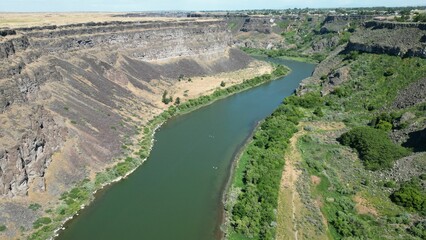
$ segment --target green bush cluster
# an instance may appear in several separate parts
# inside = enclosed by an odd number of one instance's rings
[[[339,235],[344,238],[367,239],[370,234],[369,231],[369,227],[367,222],[362,220],[358,215],[354,214],[350,211],[337,211],[333,219],[329,220]]]
[[[415,223],[409,230],[409,232],[413,235],[419,237],[421,239],[426,239],[426,220],[425,220]]]
[[[426,215],[426,193],[422,187],[419,179],[414,179],[410,181],[405,183],[396,191],[390,196],[391,200],[398,205],[402,206],[412,211],[417,211],[425,215]]]
[[[173,100],[172,96],[168,96],[168,93],[166,89],[163,93],[162,98],[162,102],[165,104],[169,104],[167,103],[173,102]]]
[[[0,232],[2,232],[8,229],[7,228],[5,225],[4,225],[0,225]]]
[[[294,95],[288,97],[283,101],[287,104],[295,106],[298,106],[309,109],[316,108],[320,108],[324,103],[323,98],[322,98],[320,93],[318,92],[309,92],[301,97]]]
[[[409,152],[408,150],[400,146],[393,144],[385,132],[381,130],[368,127],[357,127],[344,134],[338,139],[341,144],[352,147],[358,151],[360,158],[365,166],[367,170],[376,170],[389,168],[393,166],[394,161],[408,154]]]
[[[420,13],[422,14],[418,14],[414,16],[413,21],[416,22],[426,22],[426,14],[424,13]]]
[[[253,55],[268,56],[266,57],[275,58],[283,57],[298,58],[302,59],[305,61],[313,62],[317,63],[322,61],[328,56],[325,54],[320,53],[316,53],[309,55],[305,55],[294,49],[259,49],[242,47],[241,50],[242,50],[248,54]]]
[[[231,227],[238,233],[250,238],[261,239],[272,239],[275,235],[275,222],[276,218],[275,213],[277,206],[278,195],[281,175],[284,164],[283,156],[289,140],[297,130],[296,124],[303,115],[292,106],[288,105],[281,105],[275,112],[262,123],[256,132],[251,142],[245,151],[245,155],[248,159],[245,169],[242,175],[242,190],[235,205],[232,210]]]
[[[385,131],[389,131],[398,127],[399,126],[393,124],[401,117],[401,114],[394,112],[390,112],[392,113],[381,113],[381,114],[370,121],[369,125],[375,128],[380,129]]]
[[[389,108],[384,108],[394,103],[396,97],[401,89],[404,89],[414,82],[424,77],[426,73],[425,63],[425,59],[415,58],[403,58],[392,56],[376,54],[370,54],[354,52],[351,55],[346,57],[350,61],[344,61],[344,64],[350,67],[350,81],[345,82],[335,88],[334,93],[325,96],[328,102],[333,102],[337,105],[343,107],[346,112],[352,116],[370,117],[365,112],[365,110],[372,111],[382,111]]]
[[[49,224],[52,222],[51,218],[47,217],[40,217],[42,218],[38,218],[33,224],[33,228],[36,229],[44,225]]]
[[[41,208],[41,205],[37,203],[34,203],[30,204],[28,208],[34,211],[36,211]]]

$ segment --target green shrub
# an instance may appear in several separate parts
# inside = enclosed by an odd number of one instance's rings
[[[48,217],[42,217],[38,219],[33,223],[33,228],[36,229],[42,226],[43,225],[49,224],[53,221]]]
[[[396,186],[396,185],[395,181],[391,181],[393,180],[389,181],[388,180],[385,184],[384,182],[384,187],[391,188],[395,188]]]
[[[178,96],[175,101],[175,105],[179,105],[181,102],[180,98]]]
[[[36,211],[41,208],[41,205],[37,203],[33,203],[29,205],[29,209],[34,210],[32,211]]]
[[[313,113],[317,116],[319,117],[323,117],[324,115],[324,114],[321,108],[319,107],[317,107],[314,111]]]
[[[311,92],[299,97],[299,96],[294,95],[287,97],[284,101],[284,103],[288,105],[299,106],[305,108],[314,108],[323,105],[323,99],[320,94],[319,92]]]
[[[0,232],[5,232],[3,231],[7,230],[7,227],[4,225],[0,225]]]
[[[336,95],[340,98],[349,96],[348,90],[347,92],[344,88],[340,87],[336,87],[332,93],[332,94]]]
[[[414,179],[410,181],[403,184],[400,189],[394,192],[390,197],[393,202],[408,209],[413,211],[417,211],[423,214],[426,214],[426,193],[423,189],[418,179]]]
[[[331,223],[338,233],[340,235],[344,237],[344,238],[353,237],[356,239],[358,238],[363,239],[367,236],[369,235],[369,228],[366,222],[362,221],[358,216],[352,214],[345,211],[338,211],[335,218],[331,221]]]
[[[380,120],[378,124],[375,126],[376,128],[384,131],[388,131],[392,130],[393,125],[389,122],[381,120]]]
[[[426,239],[426,220],[425,220],[415,223],[409,230],[409,232],[413,235],[420,238],[421,239]]]
[[[162,98],[162,102],[165,104],[167,104],[173,101],[172,97],[170,96],[171,97],[167,97],[168,95],[168,93],[166,89],[163,93]]]
[[[370,127],[357,127],[344,134],[338,139],[341,144],[352,147],[358,151],[360,158],[365,166],[367,170],[376,170],[389,168],[393,166],[394,161],[408,154],[409,152],[408,150],[400,146],[396,145],[392,143],[387,135],[384,131],[378,129],[374,129]]]
[[[391,124],[401,117],[401,114],[394,112],[390,112],[392,113],[382,113],[370,121],[369,125],[376,128],[386,131],[390,131],[392,129],[396,127]]]
[[[418,14],[414,16],[413,21],[416,22],[426,22],[426,14],[424,13],[420,13],[422,14]]]

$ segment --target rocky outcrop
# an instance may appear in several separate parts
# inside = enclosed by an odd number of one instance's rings
[[[237,49],[231,49],[232,41],[226,22],[218,20],[184,21],[116,22],[79,24],[0,30],[0,121],[2,125],[0,129],[0,196],[24,196],[31,192],[44,191],[51,196],[58,196],[64,191],[91,174],[104,169],[125,153],[123,146],[132,142],[139,128],[153,116],[159,113],[166,107],[161,101],[163,91],[173,92],[173,87],[180,77],[204,76],[243,69],[253,60]]]
[[[334,33],[338,33],[343,31],[344,29],[349,28],[350,24],[355,24],[360,23],[373,18],[373,16],[369,15],[328,15],[324,20],[321,27],[320,32],[321,34]]]
[[[426,102],[426,78],[425,78],[413,83],[407,88],[400,91],[395,101],[394,102],[393,106],[400,109],[408,107],[415,105],[419,103]]]
[[[354,34],[351,37],[348,45],[346,51],[356,51],[372,53],[394,55],[404,57],[419,57],[426,58],[426,44],[423,39],[426,34],[426,24],[414,23],[377,22],[372,21],[370,22],[366,22],[363,27]]]
[[[10,196],[21,195],[26,195],[30,183],[35,183],[33,188],[37,191],[45,191],[44,177],[45,171],[51,160],[52,154],[60,148],[67,135],[66,129],[58,125],[47,110],[40,106],[34,108],[29,115],[29,124],[27,129],[22,129],[24,132],[14,146],[4,149],[0,147],[0,195],[6,195]]]
[[[18,37],[15,37],[5,41],[0,42],[0,60],[3,59],[7,58],[12,55],[16,53],[14,52],[20,51],[24,51],[29,45],[28,37],[22,36]]]
[[[316,88],[316,86],[322,85],[325,87],[322,93],[325,95],[329,93],[339,84],[347,80],[349,76],[348,69],[344,68],[340,70],[343,57],[340,53],[345,49],[345,45],[340,45],[329,54],[326,59],[317,65],[311,77],[304,79],[300,84],[296,92],[299,96],[311,91],[311,87]]]
[[[349,75],[350,69],[347,65],[336,70],[335,70],[330,73],[325,77],[324,78],[325,75],[322,76],[323,80],[321,84],[322,88],[321,94],[323,95],[323,96],[328,94],[334,90],[335,88],[343,83],[348,81],[350,76]]]
[[[244,23],[240,31],[244,32],[255,31],[260,33],[269,34],[272,32],[272,28],[275,21],[275,19],[274,18],[266,17],[248,17],[250,18],[246,18]]]
[[[340,39],[338,36],[334,36],[330,38],[324,38],[316,42],[313,42],[311,51],[308,53],[319,53],[324,51],[328,49],[332,49],[338,46]]]

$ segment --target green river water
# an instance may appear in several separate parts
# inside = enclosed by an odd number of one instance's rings
[[[303,79],[311,75],[315,65],[294,61],[272,59],[271,61],[283,64],[291,68],[292,72],[287,76],[226,98],[182,116],[173,118],[166,122],[155,134],[155,144],[147,161],[127,178],[104,189],[97,193],[96,200],[83,210],[72,220],[67,223],[57,239],[65,240],[120,239],[171,240],[202,240],[217,239],[221,237],[220,225],[223,217],[222,195],[230,174],[233,158],[259,121],[271,114],[282,101],[284,97],[289,96]]]

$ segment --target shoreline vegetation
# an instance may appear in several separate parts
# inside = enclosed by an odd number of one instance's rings
[[[304,115],[291,101],[285,100],[280,106],[256,128],[251,139],[237,161],[230,185],[228,190],[225,204],[226,218],[224,225],[226,238],[233,240],[253,238],[268,239],[272,239],[275,234],[275,211],[277,202],[282,170],[284,166],[284,155],[288,148],[289,140],[297,131],[297,126]]]
[[[29,239],[52,239],[58,236],[60,231],[65,229],[64,225],[95,199],[95,194],[100,190],[127,177],[146,161],[153,146],[155,132],[165,122],[173,117],[185,114],[210,104],[216,101],[237,93],[244,91],[287,75],[291,70],[282,65],[274,65],[274,70],[269,74],[261,75],[226,88],[219,88],[209,95],[201,96],[195,99],[191,99],[178,105],[173,105],[152,119],[148,123],[143,129],[143,136],[138,142],[138,150],[134,152],[135,157],[126,156],[123,161],[118,162],[115,166],[108,168],[103,172],[97,173],[95,179],[85,179],[69,191],[62,194],[60,199],[62,202],[53,210],[48,211],[45,216],[40,218],[35,221],[33,227],[34,231],[29,237]]]
[[[256,57],[266,57],[273,58],[284,59],[303,62],[317,64],[319,63],[326,58],[326,55],[321,54],[305,55],[297,51],[286,50],[282,49],[263,49],[253,48],[241,47],[240,49],[251,56]]]
[[[225,226],[225,239],[232,240],[257,239],[274,239],[276,235],[278,208],[278,197],[281,179],[286,157],[290,154],[289,141],[297,131],[297,126],[302,127],[305,134],[293,145],[301,156],[301,161],[295,167],[302,172],[295,187],[301,199],[300,209],[293,218],[297,221],[297,227],[291,228],[284,235],[295,234],[308,239],[322,235],[332,239],[350,238],[365,239],[395,238],[408,239],[424,239],[425,195],[420,183],[426,178],[424,173],[415,171],[406,176],[395,177],[391,175],[395,169],[395,162],[409,158],[421,167],[425,164],[423,155],[416,151],[417,145],[409,146],[392,143],[389,134],[394,130],[403,129],[425,119],[425,102],[410,107],[398,109],[391,107],[400,92],[426,75],[426,63],[424,59],[416,58],[403,58],[381,54],[359,53],[353,57],[343,59],[341,66],[351,67],[351,78],[337,87],[328,95],[321,95],[321,89],[314,88],[300,96],[292,95],[286,98],[276,111],[263,121],[255,131],[253,137],[239,158],[228,190],[225,203],[226,219]],[[321,123],[331,123],[343,126],[338,128],[321,128]],[[404,116],[411,116],[411,120],[402,120]],[[301,209],[309,209],[305,213]]]

